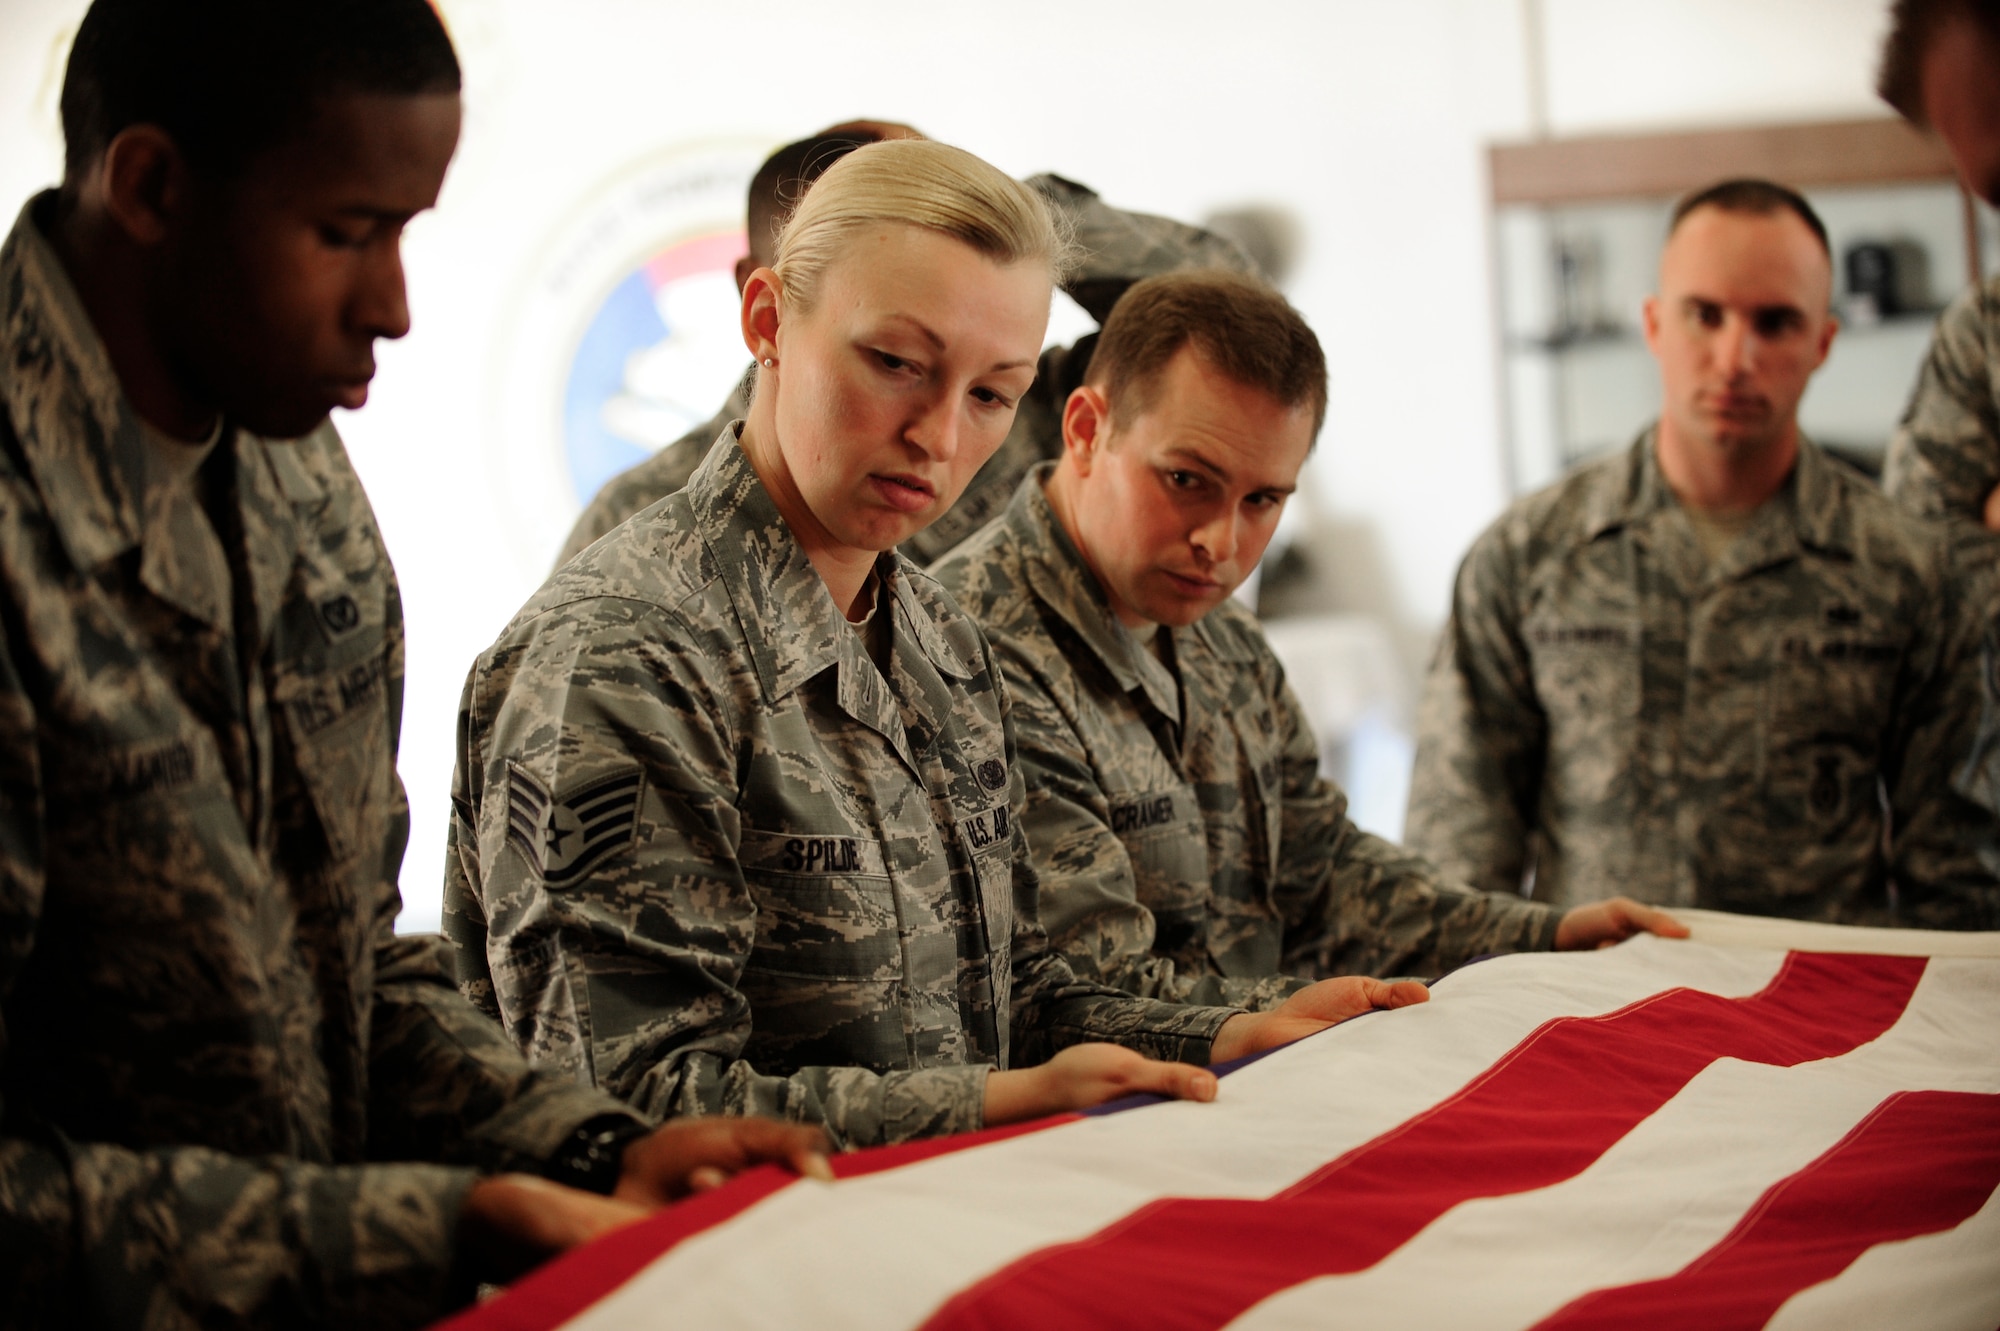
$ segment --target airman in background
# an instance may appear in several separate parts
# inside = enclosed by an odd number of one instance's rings
[[[1802,197],[1766,181],[1730,181],[1689,196],[1677,207],[1643,323],[1665,390],[1662,416],[1630,447],[1514,504],[1475,544],[1459,572],[1449,621],[1424,693],[1408,826],[1410,844],[1472,881],[1566,905],[1624,890],[1660,903],[1843,922],[1988,929],[2000,922],[1994,813],[1953,783],[1979,710],[1946,543],[1800,434],[1796,406],[1836,335],[1825,230]]]

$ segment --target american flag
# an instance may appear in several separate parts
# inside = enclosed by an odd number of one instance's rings
[[[1898,1327],[1991,1331],[2000,1324],[2000,936],[1868,931],[1688,913],[1695,942],[1643,938],[1594,954],[1495,957],[1444,978],[1427,1005],[1354,1020],[1233,1070],[1214,1104],[1148,1103],[840,1158],[834,1185],[762,1169],[558,1261],[449,1324],[451,1331],[626,1331],[639,1328],[1146,1328],[1150,1331],[1268,1328]]]

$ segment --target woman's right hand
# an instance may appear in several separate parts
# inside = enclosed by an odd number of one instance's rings
[[[1110,1043],[1089,1043],[1066,1048],[1047,1063],[1031,1068],[991,1072],[985,1083],[984,1124],[993,1127],[1091,1107],[1132,1094],[1149,1093],[1207,1102],[1215,1097],[1218,1082],[1211,1072],[1188,1064],[1157,1061]]]

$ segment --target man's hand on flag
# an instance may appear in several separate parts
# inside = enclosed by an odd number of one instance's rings
[[[1556,950],[1587,950],[1609,946],[1643,932],[1674,938],[1688,938],[1689,930],[1667,912],[1621,897],[1576,907],[1564,914],[1558,926],[1554,944]]]
[[[461,1205],[459,1237],[460,1261],[464,1273],[483,1283],[507,1283],[552,1257],[647,1216],[649,1209],[524,1174],[512,1173],[482,1178],[473,1185]]]
[[[826,1159],[827,1139],[820,1128],[765,1118],[715,1115],[673,1119],[625,1147],[615,1198],[650,1208],[718,1186],[737,1172],[768,1162],[784,1164],[804,1176],[831,1182],[834,1176]]]
[[[714,1116],[672,1120],[625,1147],[620,1178],[613,1196],[606,1197],[525,1174],[501,1174],[477,1181],[462,1203],[460,1239],[467,1273],[482,1281],[505,1283],[553,1257],[635,1221],[668,1202],[721,1184],[732,1174],[765,1162],[785,1163],[801,1174],[831,1182],[833,1175],[825,1157],[826,1139],[820,1128],[765,1119]]]
[[[1283,1004],[1266,1012],[1238,1014],[1225,1023],[1212,1043],[1212,1061],[1222,1062],[1274,1048],[1371,1010],[1399,1008],[1427,1001],[1430,993],[1423,984],[1413,980],[1390,981],[1358,976],[1345,976],[1320,981],[1292,995]]]
[[[1218,1081],[1208,1070],[1183,1063],[1159,1061],[1110,1043],[1086,1043],[1066,1048],[1045,1064],[1030,1068],[991,1072],[985,1082],[984,1124],[991,1127],[1088,1108],[1133,1094],[1147,1093],[1200,1101],[1213,1100]]]

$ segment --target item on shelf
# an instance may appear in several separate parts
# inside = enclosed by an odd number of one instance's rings
[[[1617,333],[1617,326],[1605,314],[1603,263],[1600,241],[1595,235],[1558,235],[1552,243],[1557,278],[1556,321],[1550,339],[1552,346]]]
[[[1929,307],[1927,255],[1921,246],[1909,240],[1863,241],[1848,246],[1843,257],[1847,291],[1843,312],[1848,323],[1868,326],[1899,315],[1924,312]]]

